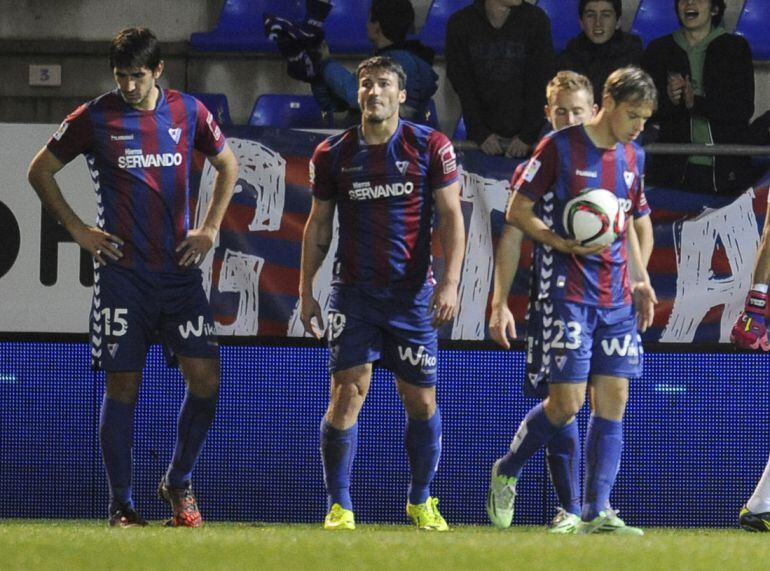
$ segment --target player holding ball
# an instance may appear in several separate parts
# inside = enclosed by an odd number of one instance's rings
[[[651,78],[640,69],[631,67],[616,70],[605,83],[601,112],[584,124],[568,127],[544,137],[529,162],[512,180],[513,193],[506,214],[506,222],[520,228],[535,241],[533,297],[528,326],[526,382],[533,393],[548,391],[546,399],[528,412],[512,441],[508,453],[494,463],[486,509],[493,524],[504,529],[512,523],[517,480],[526,461],[575,418],[589,390],[592,412],[587,431],[585,449],[586,475],[580,522],[575,533],[608,533],[642,535],[642,529],[627,526],[611,508],[609,498],[619,467],[623,441],[623,417],[628,396],[629,379],[642,375],[642,351],[637,329],[644,330],[651,324],[656,299],[645,267],[652,250],[653,239],[648,206],[643,191],[644,151],[634,142],[657,105],[657,94]],[[586,189],[606,189],[616,195],[629,222],[612,243],[582,245],[566,233],[562,217],[566,204]]]

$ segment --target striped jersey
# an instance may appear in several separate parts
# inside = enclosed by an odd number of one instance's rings
[[[335,200],[338,213],[339,241],[334,263],[332,284],[416,289],[433,281],[431,265],[431,238],[434,213],[434,192],[459,180],[454,147],[445,135],[430,128],[400,120],[396,131],[386,144],[366,145],[359,127],[351,128],[322,142],[316,149],[310,164],[311,187],[314,197],[320,200]]]
[[[644,193],[644,151],[636,143],[618,144],[612,149],[602,149],[594,145],[582,125],[576,125],[549,134],[539,144],[525,168],[516,171],[512,180],[512,189],[535,202],[535,211],[551,230],[562,236],[569,236],[562,224],[563,209],[568,201],[586,189],[602,188],[613,192],[618,198],[626,216],[626,224],[632,223],[633,218],[649,215],[650,211]],[[535,294],[538,299],[561,299],[604,308],[618,307],[632,303],[628,275],[626,227],[611,245],[597,254],[586,256],[567,255],[538,242],[535,246],[534,265]]]
[[[190,229],[190,170],[193,165],[193,151],[197,150],[208,156],[215,156],[224,149],[225,138],[210,112],[194,97],[177,91],[161,89],[155,110],[138,110],[127,104],[117,89],[82,105],[68,116],[48,142],[47,147],[62,163],[68,163],[81,153],[85,155],[97,195],[97,226],[123,240],[123,256],[116,264],[136,271],[167,272],[190,271],[177,266],[180,255],[174,251]]]

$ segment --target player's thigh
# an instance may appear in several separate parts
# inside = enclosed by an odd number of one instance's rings
[[[356,288],[346,287],[334,287],[330,298],[327,319],[327,342],[329,350],[329,371],[334,376],[338,373],[377,361],[381,358],[382,348],[382,337],[381,320],[376,307],[368,297]]]
[[[95,271],[90,321],[90,336],[93,368],[114,372],[137,372],[143,369],[148,349],[154,337],[154,326],[160,311],[150,277],[113,265],[97,267]]]
[[[204,358],[186,357],[178,354],[178,359],[181,370],[190,391],[195,395],[204,398],[209,398],[217,395],[220,382],[220,363],[219,358]]]
[[[604,375],[592,375],[590,382],[590,390],[592,406],[592,412],[599,417],[611,420],[622,420],[628,399],[629,391],[629,380],[623,377]]]
[[[395,378],[398,392],[403,404],[409,418],[420,420],[427,420],[431,418],[436,410],[436,389],[435,385],[429,386],[420,386],[406,381],[396,376]]]
[[[643,351],[640,337],[638,333],[636,317],[632,305],[618,308],[604,309],[597,309],[598,320],[594,336],[594,348],[591,366],[591,374],[630,379],[641,376],[643,361]]]
[[[158,295],[161,300],[161,314],[159,322],[159,328],[169,364],[174,365],[174,358],[183,357],[194,359],[219,361],[219,345],[210,305],[203,288],[200,272],[192,271],[176,275],[166,275],[158,280]],[[194,370],[196,365],[190,365]]]
[[[416,292],[405,292],[393,299],[389,308],[387,327],[383,335],[383,349],[382,364],[394,373],[398,379],[406,383],[424,388],[435,387],[438,356],[438,334],[432,323],[432,315],[429,305],[432,288],[425,287]]]

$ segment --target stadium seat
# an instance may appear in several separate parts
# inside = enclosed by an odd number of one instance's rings
[[[564,50],[569,40],[579,34],[581,30],[578,14],[578,8],[579,0],[538,0],[537,5],[546,12],[550,18],[554,49],[558,53]]]
[[[324,25],[326,39],[332,53],[344,53],[367,54],[371,52],[373,48],[367,36],[366,22],[368,22],[370,1],[366,0],[332,0],[333,7]]]
[[[327,128],[331,125],[328,120],[323,117],[321,110],[313,96],[307,95],[273,94],[263,94],[257,100],[251,113],[248,124],[255,126],[264,126],[280,128]]]
[[[297,22],[301,22],[305,14],[305,0],[226,0],[214,31],[208,32],[192,33],[190,42],[194,49],[205,51],[234,51],[277,52],[275,44],[266,37],[263,25],[263,13],[267,12]],[[369,2],[360,0],[334,0],[333,8],[325,23],[326,37],[332,53],[367,53],[372,50],[366,34],[366,24],[368,17]]]
[[[461,115],[458,120],[452,137],[453,140],[463,140],[461,141],[467,140],[467,133],[465,124],[463,116]]]
[[[201,101],[213,115],[218,124],[223,125],[228,125],[232,124],[230,117],[228,100],[225,94],[219,93],[189,93]]]
[[[640,36],[646,46],[652,40],[669,34],[676,30],[679,26],[679,22],[674,8],[674,4],[669,0],[640,0],[639,6],[632,24],[631,32]]]
[[[749,43],[751,47],[754,60],[770,60],[770,34],[767,33],[770,28],[770,2],[767,0],[746,0],[741,11],[736,27],[735,32],[745,38]]]
[[[263,24],[263,12],[269,12],[293,20],[299,20],[304,16],[305,6],[305,0],[226,0],[221,11],[215,30],[208,32],[192,33],[190,42],[194,49],[205,51],[277,51],[276,45],[265,36]]]
[[[470,4],[472,0],[433,0],[428,12],[425,22],[419,34],[419,39],[426,45],[432,48],[439,54],[444,53],[444,46],[447,21],[452,14],[462,8]]]

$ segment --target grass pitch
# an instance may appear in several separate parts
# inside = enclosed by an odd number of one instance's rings
[[[246,524],[209,523],[203,530],[167,529],[157,524],[138,529],[109,529],[102,521],[0,520],[0,570],[172,569],[193,570],[235,569],[326,570],[366,569],[439,571],[487,569],[555,571],[589,569],[595,571],[625,569],[654,570],[706,570],[757,569],[765,567],[770,556],[770,534],[751,534],[737,530],[696,529],[692,530],[647,528],[645,537],[584,536],[552,537],[539,527],[515,527],[507,531],[499,531],[490,527],[457,526],[449,533],[425,533],[407,526],[385,525],[359,525],[355,532],[325,532],[316,525]]]

